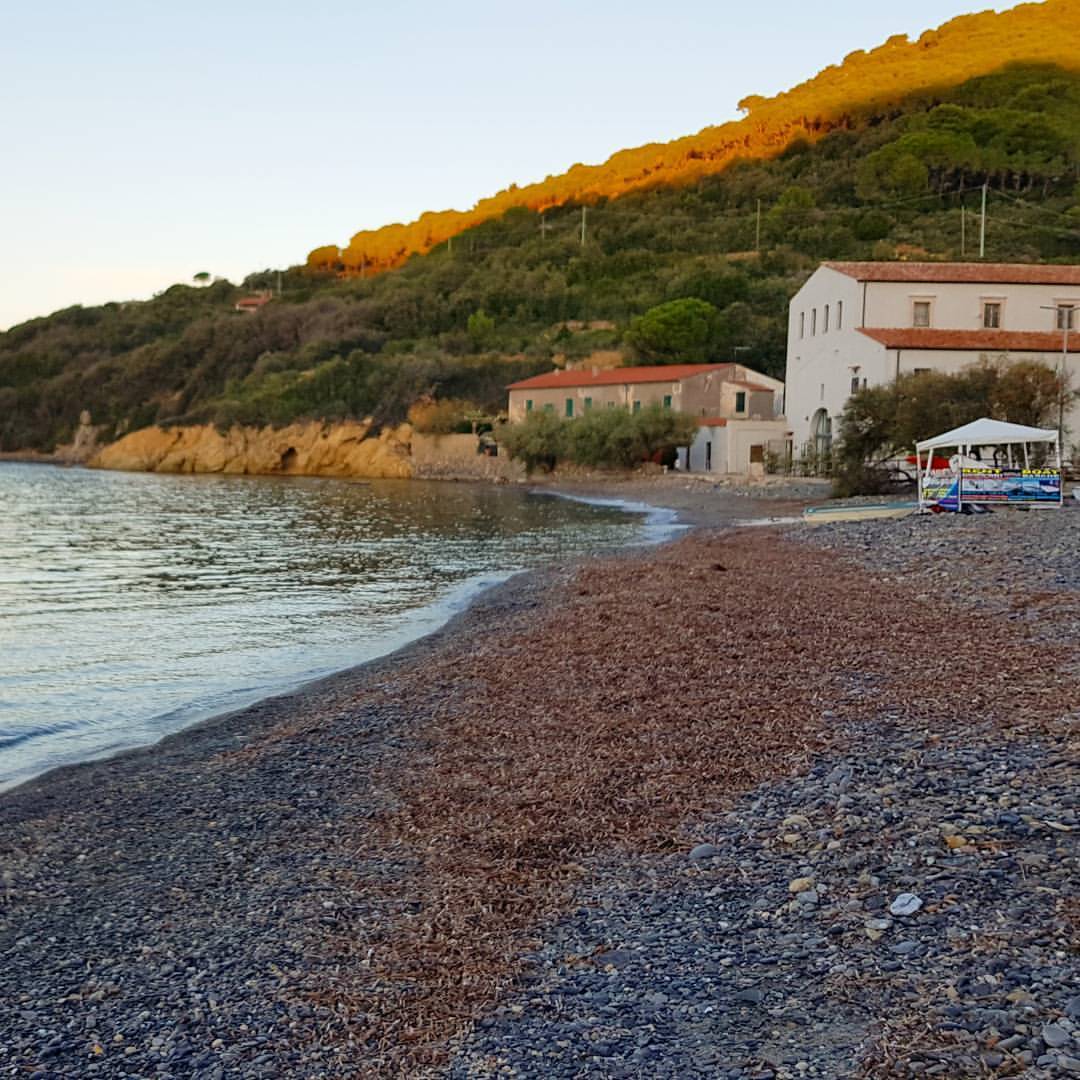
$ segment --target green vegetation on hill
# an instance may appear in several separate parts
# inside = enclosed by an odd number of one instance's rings
[[[1037,3],[1021,3],[1003,12],[986,11],[959,16],[910,40],[900,33],[870,51],[857,50],[799,85],[770,98],[750,94],[739,103],[743,118],[663,143],[623,149],[598,165],[576,164],[565,172],[522,187],[514,185],[464,211],[427,212],[411,223],[399,223],[357,233],[343,250],[328,244],[310,253],[307,263],[314,268],[340,266],[350,273],[389,269],[485,221],[494,220],[513,208],[547,211],[574,203],[622,197],[630,192],[685,185],[720,172],[736,160],[770,160],[798,138],[814,143],[833,130],[857,128],[886,114],[897,103],[994,72],[1009,62],[1056,65],[1075,71],[1080,65],[1074,36],[1079,0],[1043,0]]]
[[[271,275],[252,275],[241,290],[222,281],[201,289],[177,285],[149,302],[68,309],[0,334],[0,450],[48,449],[70,437],[84,408],[113,435],[155,422],[286,423],[295,419],[375,416],[381,423],[399,421],[419,397],[456,398],[488,412],[504,407],[506,383],[550,368],[555,358],[581,359],[595,350],[622,349],[628,358],[673,359],[681,341],[700,359],[735,360],[783,377],[787,300],[822,258],[957,258],[976,255],[978,188],[990,183],[987,259],[1010,261],[1080,261],[1080,76],[1049,67],[1014,67],[883,110],[847,129],[836,129],[815,143],[794,142],[776,159],[741,162],[689,186],[635,192],[589,207],[581,244],[582,207],[569,205],[541,214],[517,207],[376,278],[347,278],[295,268],[282,276],[283,293],[254,316],[233,311],[237,299],[271,282]]]

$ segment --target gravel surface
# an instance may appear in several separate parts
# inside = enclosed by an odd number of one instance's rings
[[[875,572],[881,581],[914,588],[917,596],[1000,614],[1014,621],[1028,623],[1038,636],[1050,641],[1075,640],[1080,634],[1080,504],[1067,502],[1062,510],[1024,511],[999,510],[980,515],[915,515],[905,518],[836,523],[789,531],[788,538],[817,548],[830,550]]]
[[[1080,975],[1067,905],[1077,897],[1075,762],[1063,738],[1043,738],[1021,747],[1000,743],[989,730],[959,740],[883,727],[872,733],[863,728],[858,753],[826,757],[797,780],[761,785],[720,821],[699,827],[700,844],[667,858],[613,861],[598,865],[574,915],[548,928],[522,989],[479,1023],[455,1054],[451,1076],[622,1077],[832,1078],[851,1075],[976,1077],[985,1075],[1049,1077],[1080,1069]]]
[[[847,740],[858,752],[824,755],[802,777],[760,785],[719,822],[702,822],[682,852],[661,858],[598,859],[573,915],[548,926],[519,989],[457,1042],[451,1076],[662,1077],[1020,1076],[1038,1078],[1080,1074],[1080,874],[1078,852],[1076,711],[1053,731],[1030,732],[1007,703],[994,722],[980,722],[985,702],[960,714],[950,708],[930,727],[910,722],[910,706],[879,693],[869,716],[847,726]],[[912,602],[979,611],[965,638],[987,649],[985,614],[1003,615],[1032,647],[1076,638],[1080,578],[1077,537],[1080,513],[924,517],[786,530],[785,538],[875,570],[878,585],[911,590]],[[1075,687],[1075,655],[1047,661],[1047,681]],[[953,648],[954,633],[937,639]]]
[[[1031,533],[1002,515],[976,519],[713,533],[701,530],[675,544],[521,578],[491,592],[442,632],[385,660],[167,739],[156,748],[50,774],[0,798],[0,1077],[633,1076],[637,1077],[1066,1076],[1080,1069],[1074,639],[1045,627],[1080,585],[1069,566],[1069,514],[1032,522],[1052,556],[1030,567]],[[942,594],[941,578],[909,571],[953,560],[972,587]]]
[[[420,668],[450,642],[533,610],[556,576],[540,573],[521,577],[488,593],[440,632],[385,659],[168,737],[155,747],[53,772],[0,796],[0,1076],[77,1077],[342,1077],[361,1071],[366,1055],[355,1048],[357,1021],[325,997],[341,977],[341,960],[318,945],[346,924],[361,918],[373,927],[398,915],[403,903],[391,886],[412,870],[417,858],[363,844],[373,820],[396,809],[395,793],[371,781],[417,751],[413,730],[424,713],[397,701],[370,702],[393,673],[410,666]],[[327,750],[330,740],[349,749],[343,756]],[[299,724],[305,737],[288,737]]]

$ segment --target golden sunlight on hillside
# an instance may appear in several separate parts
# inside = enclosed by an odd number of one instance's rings
[[[849,125],[909,96],[951,86],[1014,62],[1049,63],[1080,70],[1080,48],[1075,37],[1080,0],[1048,0],[1022,5],[1001,14],[990,12],[961,16],[911,42],[900,34],[870,52],[857,51],[796,88],[770,99],[752,96],[739,103],[745,118],[663,144],[651,144],[619,152],[598,166],[575,165],[565,173],[522,188],[513,187],[481,201],[471,210],[427,213],[411,224],[395,224],[356,234],[344,250],[332,245],[316,248],[307,258],[312,270],[343,265],[347,273],[373,272],[397,266],[411,254],[426,251],[469,228],[521,205],[537,211],[574,201],[590,201],[656,185],[684,183],[721,170],[737,158],[764,158],[776,155],[797,138],[816,139],[835,127]]]

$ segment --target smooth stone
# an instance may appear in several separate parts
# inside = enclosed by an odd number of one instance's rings
[[[917,951],[920,947],[920,943],[912,941],[903,941],[890,947],[890,951],[895,954],[904,956],[909,955]]]
[[[922,908],[923,902],[919,897],[914,894],[908,893],[902,893],[893,900],[889,908],[890,912],[893,916],[902,917],[914,914]]]
[[[715,857],[720,854],[720,849],[714,845],[709,843],[703,843],[696,846],[690,851],[689,855],[690,861],[698,861]]]
[[[1051,1023],[1043,1026],[1041,1033],[1041,1037],[1048,1047],[1057,1049],[1067,1044],[1071,1038],[1070,1034],[1063,1028],[1059,1025]]]

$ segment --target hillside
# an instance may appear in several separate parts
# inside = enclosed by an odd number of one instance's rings
[[[644,188],[690,183],[723,170],[735,160],[771,159],[797,140],[817,140],[832,130],[856,127],[868,119],[888,113],[891,105],[920,96],[931,101],[942,90],[1019,60],[1080,71],[1080,51],[1075,40],[1075,26],[1080,13],[1079,0],[1050,0],[1022,5],[1000,14],[991,11],[958,17],[912,41],[899,34],[871,51],[857,51],[804,83],[774,97],[749,96],[739,103],[744,118],[663,144],[651,144],[618,152],[599,166],[574,165],[568,172],[520,188],[515,186],[479,201],[472,210],[426,213],[414,222],[358,232],[343,249],[327,244],[309,253],[308,265],[314,268],[339,268],[348,273],[370,273],[400,265],[411,254],[429,250],[472,227],[521,206],[538,212],[576,202],[591,204]]]
[[[296,421],[374,418],[376,425],[397,423],[420,398],[456,399],[482,411],[504,407],[506,383],[603,350],[634,358],[634,319],[660,303],[698,297],[717,309],[702,358],[740,361],[770,373],[783,374],[787,300],[822,258],[972,258],[980,185],[990,184],[986,257],[1003,261],[1080,261],[1080,75],[1049,65],[1010,66],[927,97],[921,94],[812,140],[797,140],[771,160],[742,161],[693,182],[634,191],[593,205],[583,245],[580,208],[572,204],[544,214],[520,206],[466,231],[453,244],[413,257],[395,271],[359,279],[297,267],[282,274],[282,293],[254,315],[234,311],[237,299],[276,280],[270,272],[252,275],[241,288],[222,281],[204,289],[176,285],[152,301],[68,309],[0,333],[0,451],[47,450],[70,439],[85,408],[107,438],[151,424],[288,424]]]

